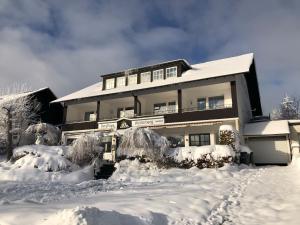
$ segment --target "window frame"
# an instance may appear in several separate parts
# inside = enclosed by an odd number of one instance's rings
[[[205,97],[199,97],[201,98],[197,98],[197,110],[202,111],[206,110],[207,108],[207,98]],[[204,109],[200,109],[202,108],[198,106],[200,106],[199,103],[201,100],[204,100]]]
[[[116,87],[122,87],[126,86],[126,77],[124,76],[119,76],[121,77],[117,77],[116,80]],[[123,81],[121,86],[119,82],[121,78]]]
[[[151,71],[146,71],[148,72],[144,72],[140,74],[140,83],[146,83],[151,82]],[[145,82],[145,80],[144,80],[147,75],[148,77]]]
[[[224,95],[220,95],[218,96],[214,96],[208,97],[208,103],[209,109],[223,109],[225,105],[225,99]],[[222,102],[223,101],[222,105],[217,104],[213,104],[212,100],[214,100],[218,98],[222,98]]]
[[[88,122],[89,121],[96,121],[96,117],[94,120],[91,120],[91,115],[95,115],[95,112],[93,111],[86,111],[88,112],[84,112],[84,121]]]
[[[178,71],[177,66],[173,66],[173,67],[166,68],[166,79],[174,77],[177,77],[178,75]],[[171,76],[169,75],[172,74],[172,69],[174,69],[175,67],[175,74]]]
[[[164,80],[164,69],[157,69],[159,70],[154,70],[153,73],[153,81]],[[160,79],[155,79],[158,78]]]
[[[105,89],[108,90],[116,88],[115,87],[115,78],[109,78],[105,80]],[[109,83],[109,81],[112,81],[112,83]],[[111,85],[108,85],[109,84]]]
[[[138,83],[138,75],[136,74],[130,74],[132,75],[128,75],[128,87],[130,85],[134,85]],[[133,82],[132,84],[132,80],[130,79],[134,78],[135,80],[134,84]]]
[[[189,146],[204,146],[209,145],[211,144],[210,133],[200,133],[198,134],[189,134]],[[198,141],[192,140],[193,135],[194,137],[198,137]],[[204,138],[208,138],[208,140],[203,140],[202,137]],[[198,144],[194,144],[196,143],[198,142]]]

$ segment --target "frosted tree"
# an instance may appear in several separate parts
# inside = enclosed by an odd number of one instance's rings
[[[27,138],[29,139],[27,144],[34,144],[32,143],[38,144],[47,145],[51,146],[56,145],[60,142],[61,133],[60,129],[50,124],[44,123],[40,123],[36,124],[33,124],[28,127],[25,132]]]
[[[73,149],[71,155],[71,161],[76,164],[80,166],[84,166],[92,163],[94,159],[99,158],[97,157],[103,158],[103,149],[101,146],[101,140],[102,134],[100,133],[95,133],[93,134],[83,134],[81,135],[73,142],[72,147]]]
[[[300,98],[293,97],[289,97],[286,93],[286,95],[282,100],[278,108],[273,110],[271,116],[273,120],[286,119],[300,119]]]
[[[126,156],[127,157],[145,157],[150,160],[156,162],[163,161],[165,152],[168,148],[169,144],[168,140],[165,137],[161,136],[152,130],[147,128],[130,128],[123,134],[122,141],[117,151],[118,157]]]
[[[36,113],[39,109],[39,103],[35,101],[29,93],[27,88],[23,86],[15,87],[0,91],[0,137],[5,144],[7,156],[7,160],[10,160],[13,154],[13,146],[18,146],[22,140],[24,132],[29,124],[35,123],[38,119],[37,113]],[[12,139],[14,135],[14,140]]]

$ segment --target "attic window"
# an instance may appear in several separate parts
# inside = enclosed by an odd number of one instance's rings
[[[166,78],[175,77],[177,77],[177,67],[169,67],[171,68],[167,68],[166,71]]]
[[[117,77],[117,87],[120,87],[125,86],[125,77],[123,76],[121,77]]]
[[[138,84],[137,83],[137,74],[132,74],[134,75],[129,75],[128,78],[128,85]]]
[[[164,78],[164,70],[162,69],[158,70],[153,71],[153,78],[154,82],[156,80],[163,80]]]
[[[106,89],[113,89],[115,86],[115,78],[109,78],[111,79],[107,79],[106,82]]]
[[[141,83],[151,82],[151,72],[143,72],[145,73],[141,73]]]

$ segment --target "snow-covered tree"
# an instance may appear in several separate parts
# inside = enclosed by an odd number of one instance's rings
[[[240,151],[241,150],[240,143],[239,132],[230,125],[221,125],[219,129],[219,143],[222,145],[226,145],[231,146],[235,153],[236,158],[235,162],[239,163]]]
[[[83,134],[78,137],[73,143],[72,147],[73,147],[71,155],[71,161],[76,164],[80,166],[84,166],[92,163],[94,159],[98,157],[102,158],[103,156],[103,149],[101,146],[101,140],[102,134],[100,133],[95,133],[93,134]]]
[[[168,149],[169,143],[166,137],[161,136],[152,130],[147,128],[131,128],[126,130],[122,138],[122,140],[117,152],[118,157],[126,156],[127,157],[145,157],[150,160],[156,162],[163,161],[165,152]]]
[[[293,97],[289,97],[286,93],[286,96],[283,98],[281,103],[280,103],[279,107],[274,109],[271,114],[271,118],[274,120],[285,119],[300,119],[300,98]]]
[[[37,112],[39,108],[39,104],[28,94],[28,90],[23,86],[16,87],[10,88],[6,90],[0,90],[0,137],[6,146],[7,158],[8,161],[12,157],[13,151],[13,146],[18,146],[22,140],[24,132],[29,124],[35,123],[38,119]],[[14,142],[12,141],[14,136]]]
[[[33,144],[33,143],[41,145],[46,145],[50,146],[57,145],[60,141],[61,133],[60,129],[50,124],[44,123],[40,123],[31,125],[26,129],[25,133],[27,136],[29,140],[30,138],[31,143],[26,143],[29,144]]]

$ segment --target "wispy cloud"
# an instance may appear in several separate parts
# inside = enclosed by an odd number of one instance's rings
[[[287,1],[278,0],[254,1],[200,1],[196,0],[148,1],[131,0],[127,1],[100,1],[96,0],[82,1],[63,1],[55,0],[51,1],[33,0],[29,1],[15,0],[1,0],[0,5],[0,64],[1,78],[0,86],[5,86],[17,82],[27,82],[34,88],[49,86],[60,96],[76,90],[97,81],[100,74],[107,73],[160,61],[178,58],[185,58],[192,63],[250,52],[255,53],[262,98],[265,112],[268,112],[285,92],[300,95],[298,84],[300,79],[299,46],[300,34],[300,2],[295,0]]]

